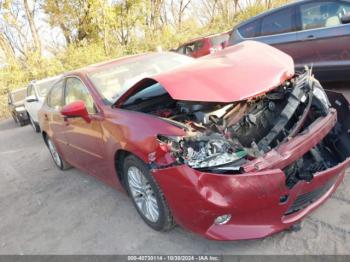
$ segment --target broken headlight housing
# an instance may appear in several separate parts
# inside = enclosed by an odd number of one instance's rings
[[[248,154],[240,147],[220,136],[209,136],[201,135],[185,137],[176,137],[159,135],[158,139],[161,143],[166,145],[168,151],[175,157],[178,162],[186,164],[193,168],[205,168],[221,166],[241,159]]]
[[[313,89],[313,97],[316,98],[319,107],[323,109],[322,110],[326,115],[328,112],[330,107],[330,103],[328,97],[326,93],[319,82],[316,80],[314,80]]]
[[[330,103],[327,96],[325,92],[322,88],[316,86],[315,88],[314,86],[313,93],[314,97],[316,97],[324,106],[329,107]]]

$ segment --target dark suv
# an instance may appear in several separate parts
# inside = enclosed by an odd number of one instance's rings
[[[17,123],[21,126],[23,126],[28,123],[28,115],[26,110],[24,106],[24,104],[26,96],[26,88],[22,88],[9,92],[8,95],[8,104],[9,110],[15,122]]]
[[[297,70],[306,65],[312,66],[317,77],[324,81],[350,80],[350,21],[349,17],[350,13],[350,0],[307,0],[303,1],[298,1],[264,13],[252,18],[247,21],[236,26],[231,33],[228,45],[232,45],[248,39],[263,42],[269,44],[293,56]]]

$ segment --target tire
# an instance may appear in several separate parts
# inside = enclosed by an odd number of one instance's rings
[[[16,124],[18,123],[18,120],[15,114],[12,113],[11,116],[12,114],[13,119]]]
[[[46,144],[48,148],[53,160],[57,167],[61,170],[66,170],[71,168],[71,165],[66,162],[59,154],[57,150],[55,145],[50,138],[46,137]]]
[[[19,125],[22,127],[26,125],[27,124],[25,120],[19,120]]]
[[[128,193],[132,200],[137,211],[146,224],[155,230],[160,231],[170,231],[175,225],[171,212],[167,204],[163,194],[157,183],[151,174],[147,166],[139,159],[133,155],[129,155],[124,159],[123,168],[123,178]],[[138,190],[135,190],[136,183],[142,189]],[[138,181],[134,177],[140,177]],[[143,189],[140,185],[143,184]],[[156,208],[158,212],[155,212]]]
[[[40,128],[39,124],[34,121],[30,116],[28,113],[28,117],[31,125],[35,132],[38,133],[40,132]]]

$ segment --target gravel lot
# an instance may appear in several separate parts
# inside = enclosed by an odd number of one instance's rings
[[[42,140],[41,136],[34,133],[30,126],[17,127],[12,120],[0,121],[0,254],[156,254],[160,253],[181,254],[344,254],[350,254],[350,178],[349,174],[336,193],[321,207],[303,221],[301,232],[283,232],[263,240],[224,242],[209,241],[186,231],[178,227],[168,233],[157,233],[144,224],[126,195],[111,188],[75,169],[63,172],[56,169]],[[350,100],[350,86],[346,92]]]

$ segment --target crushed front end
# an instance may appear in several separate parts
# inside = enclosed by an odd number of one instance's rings
[[[324,90],[308,69],[304,72],[290,79],[274,90],[246,100],[232,103],[204,103],[168,100],[153,106],[148,104],[147,109],[132,105],[134,110],[155,115],[185,130],[187,135],[181,137],[164,134],[158,134],[159,149],[150,159],[150,166],[155,177],[161,188],[177,222],[186,228],[212,239],[227,240],[261,238],[290,227],[326,200],[340,184],[350,163],[350,110],[348,101],[340,94]]]

